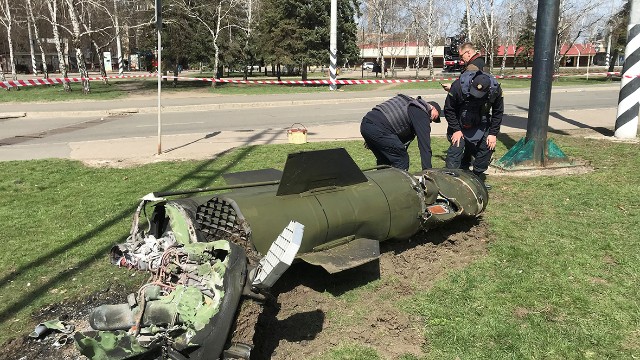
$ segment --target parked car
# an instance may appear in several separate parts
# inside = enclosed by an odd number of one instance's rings
[[[375,64],[373,63],[375,62],[364,62],[362,66],[363,69],[366,70],[373,70]]]

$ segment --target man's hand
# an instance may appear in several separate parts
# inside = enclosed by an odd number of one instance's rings
[[[452,84],[450,83],[440,83],[440,84],[445,91],[449,92]]]
[[[495,135],[488,135],[487,138],[487,143],[488,147],[490,150],[494,150],[496,146],[496,142],[497,140]]]
[[[462,131],[457,131],[452,134],[451,139],[452,145],[456,146],[456,147],[460,146],[460,142],[462,138],[463,140],[463,135]]]

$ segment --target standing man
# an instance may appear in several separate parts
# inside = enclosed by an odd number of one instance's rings
[[[441,107],[435,102],[426,102],[420,97],[415,99],[402,94],[398,95],[376,106],[364,116],[361,125],[361,133],[365,141],[365,146],[369,148],[376,157],[378,165],[390,165],[408,172],[409,166],[409,155],[407,149],[412,140],[417,136],[422,169],[428,169],[432,167],[431,162],[432,155],[430,142],[431,122],[440,122]]]
[[[466,42],[461,45],[459,49],[460,59],[464,62],[465,66],[461,73],[461,74],[467,71],[484,71],[485,62],[481,55],[476,50],[472,42]]]
[[[468,170],[470,165],[473,165],[473,172],[484,181],[484,173],[488,168],[497,141],[496,137],[499,132],[504,110],[504,104],[502,90],[495,77],[481,71],[466,71],[452,85],[445,103],[444,112],[448,124],[447,137],[451,143],[445,159],[446,167],[452,169],[463,169]]]
[[[459,46],[459,55],[461,60],[465,65],[461,73],[461,75],[468,71],[475,72],[484,70],[485,62],[481,55],[476,50],[472,42],[466,42]],[[453,84],[441,84],[444,90],[448,92]]]

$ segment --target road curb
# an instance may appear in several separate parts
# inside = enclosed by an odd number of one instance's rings
[[[26,117],[27,115],[27,113],[23,112],[10,112],[6,113],[0,113],[0,119],[8,119]]]

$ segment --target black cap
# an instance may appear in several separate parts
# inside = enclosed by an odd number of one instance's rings
[[[440,105],[437,102],[433,101],[429,101],[428,103],[436,109],[438,113],[438,117],[434,120],[431,120],[436,123],[440,123],[441,121],[440,116],[441,118],[441,114],[442,114]]]
[[[471,83],[470,92],[471,95],[477,98],[482,98],[487,95],[488,92],[491,85],[491,80],[489,76],[482,73],[478,73],[473,79]]]

